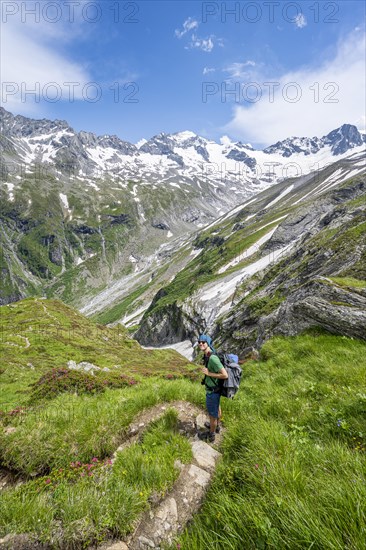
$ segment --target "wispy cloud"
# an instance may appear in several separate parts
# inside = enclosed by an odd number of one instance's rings
[[[298,28],[304,28],[306,25],[307,27],[307,21],[305,15],[302,13],[300,13],[295,17],[294,22],[295,26]]]
[[[257,67],[257,65],[253,60],[249,60],[244,62],[235,62],[231,64],[224,68],[224,72],[229,74],[229,79],[244,79],[249,75],[247,74],[252,72],[253,68]]]
[[[186,35],[189,33],[189,42],[185,45],[185,49],[198,49],[207,53],[209,53],[213,50],[216,45],[223,47],[223,39],[219,38],[214,35],[203,37],[198,36],[197,32],[192,32],[197,30],[199,26],[199,22],[192,17],[190,17],[184,21],[182,30],[178,29],[175,30],[175,35],[178,39],[182,39]]]
[[[187,33],[197,28],[198,28],[199,24],[198,21],[191,17],[189,17],[183,24],[183,28],[182,30],[176,29],[175,32],[175,36],[180,39]]]
[[[202,38],[200,38],[194,34],[192,34],[191,40],[188,46],[186,46],[187,49],[191,49],[196,48],[206,52],[211,52],[214,47],[214,37]]]
[[[366,100],[365,51],[365,33],[359,29],[339,41],[337,51],[333,58],[319,66],[301,69],[271,78],[272,85],[264,75],[261,81],[257,77],[257,83],[261,83],[258,96],[247,101],[243,97],[234,107],[232,120],[222,129],[237,139],[243,139],[263,144],[269,144],[292,135],[312,136],[324,134],[344,123],[352,123],[362,129],[364,122]]]
[[[210,37],[202,38],[194,34],[192,34],[189,44],[184,48],[189,49],[199,49],[205,52],[209,53],[213,50],[216,45],[220,47],[224,46],[223,40],[213,35],[208,36]]]
[[[217,70],[214,68],[204,67],[203,71],[203,75],[206,75],[214,72]]]

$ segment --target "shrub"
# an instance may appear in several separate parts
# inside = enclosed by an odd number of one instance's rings
[[[137,383],[134,379],[128,377],[122,373],[100,373],[93,375],[83,372],[67,369],[69,368],[54,368],[40,377],[38,381],[31,385],[31,389],[30,402],[33,403],[43,399],[51,399],[61,393],[70,392],[80,394],[92,394],[104,392],[106,388],[120,388],[133,385]]]

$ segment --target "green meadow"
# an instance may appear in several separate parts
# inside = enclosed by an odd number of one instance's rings
[[[0,308],[1,347],[0,464],[19,481],[0,491],[0,538],[10,534],[28,534],[31,540],[43,542],[51,548],[76,549],[97,545],[108,539],[124,539],[132,529],[139,515],[170,490],[179,474],[174,461],[191,462],[191,451],[187,439],[178,433],[176,412],[169,408],[169,402],[184,400],[204,408],[205,396],[200,382],[200,367],[169,350],[144,350],[124,331],[95,324],[60,302],[30,299]],[[366,535],[366,342],[316,331],[291,338],[274,338],[263,346],[259,359],[243,362],[243,377],[239,394],[232,400],[222,399],[224,434],[220,450],[222,455],[201,511],[173,544],[170,549],[199,550],[213,549],[242,550],[261,549],[364,550]],[[126,439],[129,425],[139,413],[161,403],[167,403],[167,414],[147,428],[139,442],[119,452],[114,463],[113,454]],[[69,360],[90,362],[102,369],[93,374],[67,369]]]

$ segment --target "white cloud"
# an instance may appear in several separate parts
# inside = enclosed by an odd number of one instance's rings
[[[248,60],[248,61],[240,63],[239,62],[235,62],[230,65],[224,69],[224,72],[227,72],[229,74],[229,78],[234,79],[240,78],[244,78],[248,76],[248,71],[252,71],[252,68],[257,66],[257,65],[254,61],[250,60]]]
[[[204,38],[200,38],[198,37],[194,34],[192,34],[191,41],[188,47],[189,49],[196,48],[206,52],[211,52],[214,47],[214,44],[213,37]]]
[[[306,25],[307,27],[307,21],[305,16],[303,13],[299,13],[294,19],[294,22],[297,28],[304,28]]]
[[[1,103],[7,110],[31,114],[42,112],[41,104],[43,99],[51,105],[54,99],[60,100],[83,99],[83,87],[92,80],[87,70],[80,64],[76,63],[55,49],[55,45],[59,50],[71,41],[68,25],[63,20],[56,23],[51,23],[43,18],[27,17],[26,23],[22,22],[19,11],[18,17],[8,17],[6,21],[2,20],[1,30],[2,34],[1,45],[1,77],[2,81],[1,96]],[[82,22],[75,19],[72,36],[77,36],[81,32]]]
[[[223,39],[219,38],[214,35],[204,38],[199,37],[194,34],[192,34],[190,43],[184,48],[189,49],[200,49],[205,52],[210,53],[217,44],[220,47],[224,47]]]
[[[302,69],[269,79],[264,76],[249,91],[248,82],[243,83],[240,101],[234,107],[232,120],[222,129],[237,139],[245,139],[259,144],[268,145],[292,135],[303,136],[321,136],[344,123],[356,124],[361,130],[364,122],[366,100],[365,63],[365,34],[354,30],[351,34],[340,41],[334,58],[316,67]],[[257,101],[253,101],[253,93],[258,91]],[[250,92],[252,97],[248,98]]]
[[[203,75],[205,75],[215,72],[216,70],[217,69],[213,68],[204,67],[203,71]]]
[[[199,37],[194,31],[190,35],[190,39],[189,43],[185,47],[185,49],[199,49],[205,52],[210,53],[213,49],[215,45],[223,47],[223,39],[217,37],[213,35],[203,38]],[[183,24],[183,30],[175,29],[175,35],[179,40],[188,33],[195,30],[199,28],[199,22],[190,16]]]
[[[194,29],[198,28],[199,23],[198,22],[198,21],[190,17],[183,23],[183,30],[176,29],[175,32],[175,36],[180,39],[188,32]]]

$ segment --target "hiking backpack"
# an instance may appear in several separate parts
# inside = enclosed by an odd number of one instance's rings
[[[222,364],[226,370],[228,375],[228,378],[224,380],[219,380],[221,388],[220,392],[221,396],[229,398],[233,398],[239,389],[242,374],[242,370],[238,363],[238,356],[234,354],[217,353],[218,356]]]

